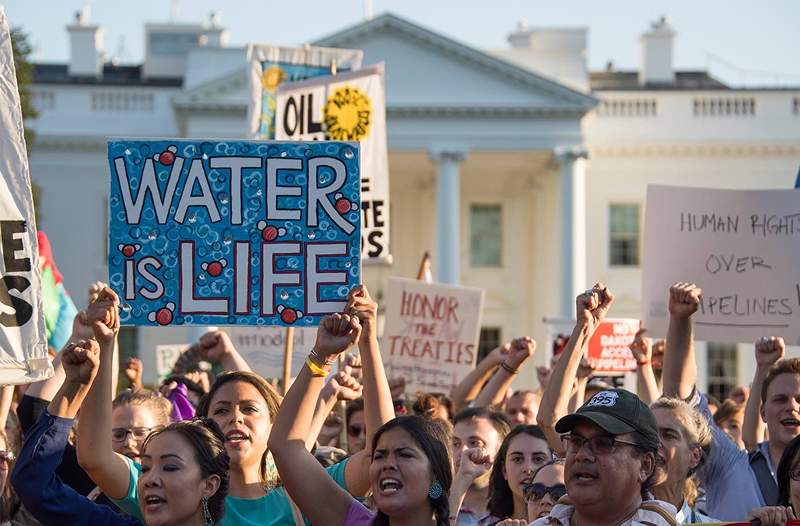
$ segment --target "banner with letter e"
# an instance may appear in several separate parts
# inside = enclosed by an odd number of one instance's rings
[[[384,66],[380,63],[354,72],[314,78],[303,81],[283,84],[277,89],[276,128],[276,138],[284,140],[336,140],[359,141],[361,148],[362,257],[365,261],[390,263],[389,240],[389,178],[385,107]]]
[[[250,102],[248,108],[249,137],[253,139],[268,140],[275,139],[275,124],[276,90],[283,82],[293,82],[315,77],[329,75],[335,71],[344,72],[360,68],[363,54],[362,50],[355,50],[307,46],[299,47],[290,47],[250,44],[247,50],[249,69]]]
[[[2,255],[0,259],[0,384],[19,384],[40,381],[53,375],[49,359],[40,281],[38,247],[29,169],[23,130],[23,121],[17,84],[9,25],[4,10],[0,6],[0,251]]]
[[[474,368],[476,361],[484,295],[484,290],[458,286],[431,284],[409,279],[390,278],[386,291],[386,311],[382,350],[382,354],[388,377],[405,379],[407,392],[449,392],[456,385]]]
[[[642,302],[644,324],[651,336],[664,337],[669,323],[668,300],[670,286],[677,282],[695,282],[702,290],[701,306],[693,316],[695,339],[732,343],[751,343],[763,336],[782,336],[790,346],[800,344],[800,190],[726,190],[657,186],[648,186],[643,269]]]
[[[259,325],[314,326],[326,314],[343,311],[349,290],[360,283],[360,193],[359,144],[346,142],[274,142],[195,140],[118,140],[107,143],[110,169],[109,282],[121,299],[121,322],[127,325]]]

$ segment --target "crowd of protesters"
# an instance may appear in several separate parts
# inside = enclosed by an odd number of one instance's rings
[[[363,285],[351,291],[345,311],[323,318],[305,364],[283,398],[272,383],[253,372],[223,331],[209,331],[183,354],[168,377],[152,390],[142,386],[142,363],[133,357],[118,367],[119,298],[101,283],[90,286],[87,308],[76,315],[69,343],[52,357],[56,374],[44,382],[2,390],[0,414],[7,432],[0,432],[0,524],[25,525],[384,525],[401,526],[636,525],[665,526],[732,521],[782,525],[795,518],[800,502],[800,359],[786,359],[783,339],[766,336],[755,343],[755,371],[751,386],[737,386],[726,400],[716,401],[698,390],[692,319],[702,300],[699,286],[680,282],[668,289],[669,327],[666,341],[651,341],[643,328],[630,346],[637,365],[637,393],[614,387],[596,376],[585,355],[587,343],[611,309],[615,294],[602,283],[577,296],[575,324],[557,357],[537,370],[538,384],[511,390],[520,368],[537,352],[536,341],[524,335],[488,353],[451,393],[405,393],[403,379],[387,378],[378,342],[377,304]]]

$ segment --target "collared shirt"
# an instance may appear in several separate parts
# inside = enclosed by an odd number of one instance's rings
[[[706,511],[711,516],[723,521],[743,521],[752,509],[766,506],[756,475],[751,467],[748,453],[742,450],[716,425],[708,407],[707,397],[695,390],[689,402],[705,416],[712,430],[713,439],[710,456],[707,463],[699,470],[698,474],[706,491],[707,499]],[[769,454],[768,441],[758,445],[760,451],[766,458],[771,474],[775,479],[775,471]]]
[[[488,514],[481,517],[471,510],[462,506],[461,511],[460,509],[456,523],[457,526],[488,526],[494,524],[500,520]]]
[[[674,519],[677,513],[676,508],[667,502],[656,500],[648,500],[643,502],[641,507],[628,519],[617,526],[674,526],[678,523]],[[575,507],[566,500],[561,499],[552,509],[549,515],[532,522],[529,526],[570,526]]]
[[[677,513],[675,516],[677,522],[681,524],[692,524],[715,523],[719,523],[719,521],[711,518],[703,514],[696,509],[689,506],[688,501],[684,500],[683,506]]]

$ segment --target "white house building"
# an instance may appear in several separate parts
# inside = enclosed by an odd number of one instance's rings
[[[674,71],[671,57],[673,30],[664,19],[643,35],[641,70],[589,72],[586,63],[587,28],[518,28],[509,37],[510,49],[481,51],[388,13],[324,37],[312,44],[364,49],[364,65],[385,61],[393,265],[364,267],[364,281],[380,297],[388,276],[415,276],[422,253],[432,251],[437,280],[485,288],[483,347],[526,333],[545,341],[544,316],[572,316],[573,295],[598,279],[609,283],[619,293],[615,315],[638,317],[643,207],[647,183],[740,188],[779,188],[792,186],[800,154],[800,89],[733,89],[701,71]],[[33,178],[41,190],[40,225],[49,235],[67,286],[80,305],[87,283],[106,278],[108,171],[104,148],[107,136],[245,138],[248,91],[244,48],[226,46],[227,34],[215,19],[206,24],[146,24],[145,62],[140,65],[114,65],[103,60],[101,27],[91,24],[84,12],[68,28],[71,46],[69,64],[36,64],[32,90],[39,117],[28,124],[38,133],[30,159]],[[751,350],[710,344],[700,367],[702,386],[722,393],[730,384],[749,381]],[[126,330],[124,346],[137,349],[151,381],[154,377],[154,344],[186,342],[186,329],[177,328]],[[534,382],[532,366],[518,381]]]

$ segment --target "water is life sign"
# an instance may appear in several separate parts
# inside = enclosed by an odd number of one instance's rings
[[[318,324],[322,316],[343,310],[349,290],[360,282],[360,172],[358,143],[345,142],[275,142],[196,140],[117,140],[108,141],[108,155],[111,177],[109,200],[109,282],[121,299],[121,321],[127,325],[280,325],[310,326]]]

